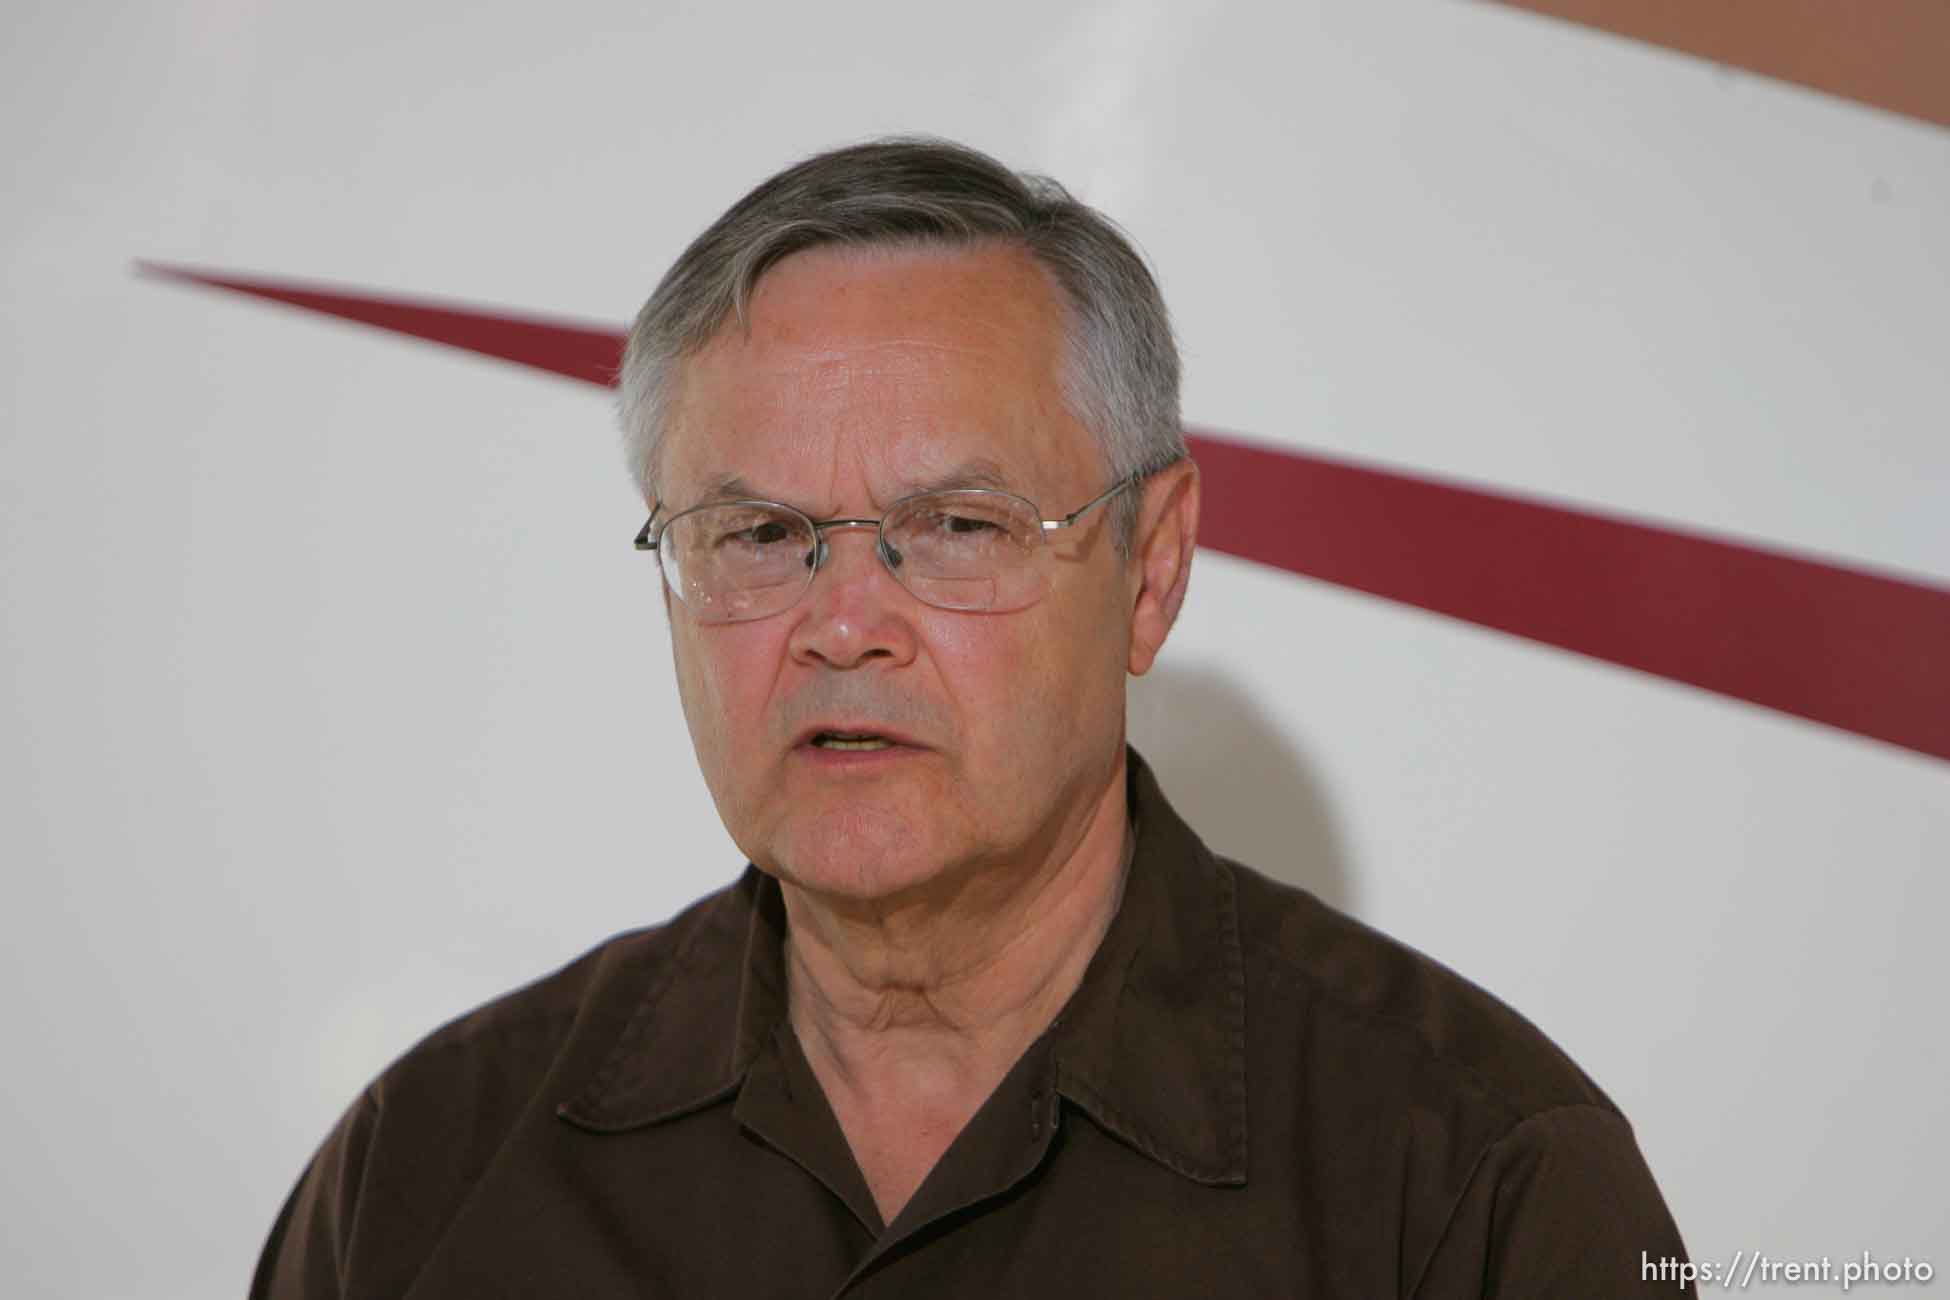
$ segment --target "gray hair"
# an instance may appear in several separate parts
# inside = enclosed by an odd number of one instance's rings
[[[1114,480],[1157,470],[1186,455],[1179,405],[1179,359],[1163,297],[1142,258],[1115,224],[1047,177],[1015,173],[986,154],[949,141],[924,137],[891,137],[818,154],[768,179],[730,208],[683,251],[634,320],[621,366],[619,406],[629,466],[646,496],[654,499],[660,444],[681,361],[705,347],[732,316],[745,325],[748,302],[765,271],[793,253],[820,246],[953,248],[1002,243],[1024,248],[1053,280],[1068,310],[1069,328],[1061,382],[1069,411],[1095,436]],[[1128,553],[1137,511],[1136,493],[1124,492],[1110,504],[1119,552]]]

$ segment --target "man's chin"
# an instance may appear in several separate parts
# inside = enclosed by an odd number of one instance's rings
[[[946,873],[948,855],[933,836],[916,836],[917,822],[908,819],[886,822],[854,816],[837,826],[816,824],[785,838],[777,857],[776,875],[782,880],[816,896],[854,902],[883,900],[925,888]]]

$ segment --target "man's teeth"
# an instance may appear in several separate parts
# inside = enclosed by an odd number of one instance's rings
[[[880,737],[870,736],[843,736],[830,733],[823,733],[815,737],[813,744],[819,747],[847,751],[880,749],[890,747],[892,742]]]

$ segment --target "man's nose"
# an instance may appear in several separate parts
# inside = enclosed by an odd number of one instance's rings
[[[896,580],[879,554],[877,528],[845,527],[822,532],[815,556],[818,565],[810,587],[800,602],[789,646],[791,656],[798,662],[845,669],[883,660],[894,667],[912,660],[916,650],[916,631],[911,616],[919,602]]]

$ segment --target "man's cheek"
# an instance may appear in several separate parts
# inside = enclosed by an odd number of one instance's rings
[[[771,643],[757,636],[741,636],[709,647],[701,665],[702,703],[709,715],[705,722],[716,735],[726,761],[758,765],[770,760],[786,741],[780,707],[778,663]]]
[[[969,707],[1008,708],[1028,684],[1029,675],[1046,671],[1051,664],[1033,652],[1035,626],[1024,617],[1027,611],[1007,614],[949,613],[930,624],[925,644],[942,688],[951,696],[966,702]]]
[[[687,641],[680,638],[674,648],[681,703],[699,761],[713,790],[722,790],[727,781],[735,780],[736,773],[729,770],[738,751],[733,732],[733,706],[724,691],[738,680],[709,648],[694,637]]]

